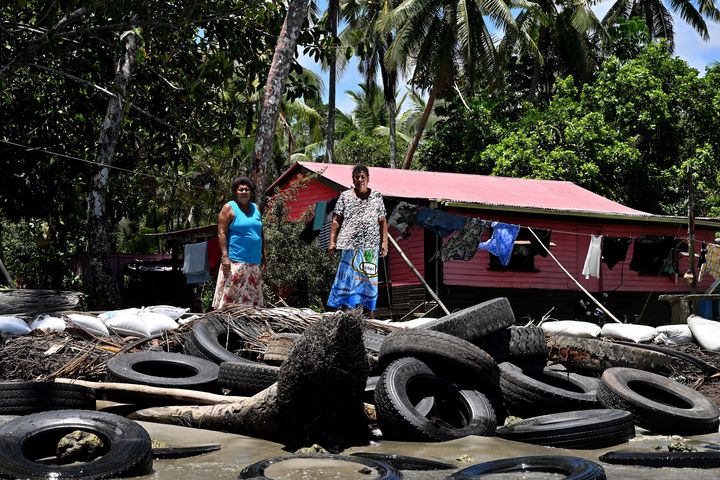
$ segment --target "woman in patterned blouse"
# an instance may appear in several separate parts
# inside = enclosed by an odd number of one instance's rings
[[[378,293],[378,256],[386,256],[388,249],[386,210],[380,193],[369,188],[369,169],[363,165],[358,165],[353,168],[352,179],[354,187],[341,193],[334,210],[328,249],[331,253],[337,250],[342,250],[340,262],[336,276],[328,301],[328,305],[335,308],[364,306],[373,317]]]

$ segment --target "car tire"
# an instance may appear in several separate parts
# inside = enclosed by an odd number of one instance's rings
[[[153,461],[150,436],[141,425],[125,418],[108,413],[82,410],[61,410],[57,411],[37,413],[17,418],[0,426],[0,478],[112,478],[144,475],[151,472]],[[57,440],[76,429],[95,434],[102,440],[105,446],[104,454],[91,462],[78,462],[66,465],[55,465],[37,461],[56,455]]]
[[[467,480],[476,478],[480,476],[508,472],[544,472],[565,475],[564,480],[605,480],[606,476],[603,468],[599,464],[582,458],[569,456],[526,456],[524,457],[516,457],[487,462],[468,467],[453,474],[446,480]]]
[[[96,399],[95,392],[87,387],[73,384],[46,382],[1,382],[0,387],[0,415],[25,415],[45,411],[70,409],[79,410],[96,410]]]
[[[494,435],[496,424],[495,413],[487,397],[478,391],[464,389],[438,376],[424,363],[417,358],[408,357],[397,360],[389,365],[380,377],[375,390],[375,404],[379,424],[384,436],[388,438],[416,441],[442,441],[465,437],[469,435],[490,436]],[[417,411],[426,397],[434,400],[428,413]]]
[[[696,390],[661,375],[636,369],[619,367],[608,369],[602,374],[600,386],[597,393],[599,402],[607,408],[617,408],[632,412],[636,424],[655,433],[683,435],[695,435],[718,432],[720,410],[712,401]]]
[[[217,381],[219,369],[218,365],[210,361],[187,355],[169,352],[138,352],[115,355],[107,361],[107,382],[113,382],[130,383],[171,388],[179,388],[211,391],[217,389]]]

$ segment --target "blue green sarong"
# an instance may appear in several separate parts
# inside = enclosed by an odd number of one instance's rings
[[[327,304],[334,308],[347,307],[354,308],[361,305],[371,311],[375,310],[378,293],[378,269],[379,249],[362,249],[360,250],[343,250],[334,283],[331,290]]]

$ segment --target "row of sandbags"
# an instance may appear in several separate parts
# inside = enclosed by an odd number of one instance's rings
[[[103,337],[112,335],[129,336],[144,338],[156,335],[162,332],[176,329],[179,324],[191,320],[182,318],[190,309],[165,305],[157,305],[140,308],[132,308],[104,312],[97,315],[84,313],[43,314],[28,322],[21,318],[13,316],[0,316],[0,332],[9,335],[24,335],[36,331],[42,331],[48,333],[63,333],[67,327],[77,328],[93,335]]]
[[[685,324],[673,324],[654,327],[648,325],[616,323],[607,323],[601,327],[591,322],[572,320],[561,320],[544,322],[540,326],[547,335],[560,335],[585,338],[608,338],[639,343],[644,342],[653,342],[658,344],[679,345],[695,342],[708,351],[720,351],[720,322],[715,321],[695,315],[690,315]]]

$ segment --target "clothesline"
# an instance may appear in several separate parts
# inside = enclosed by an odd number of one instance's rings
[[[408,235],[413,226],[428,228],[447,240],[431,259],[468,261],[473,258],[477,250],[486,250],[496,257],[502,267],[507,267],[515,254],[548,256],[552,231],[535,227],[484,220],[479,218],[451,213],[436,209],[400,202],[393,210],[388,222],[400,232],[400,239]],[[679,274],[680,268],[679,261],[680,245],[686,245],[685,240],[675,235],[633,235],[627,236],[599,235],[590,234],[591,240],[582,273],[588,278],[592,276],[599,278],[601,261],[606,263],[609,269],[626,260],[629,247],[634,245],[630,269],[638,272]],[[524,244],[529,244],[529,249],[523,252],[515,250],[518,239]],[[482,241],[487,228],[493,228],[490,239]],[[706,247],[701,249],[700,264],[704,261]],[[532,233],[532,237],[520,233],[521,228]],[[555,230],[555,232],[576,235],[580,233]]]
[[[554,233],[569,235],[591,237],[600,235],[607,237],[629,238],[631,241],[639,238],[647,237],[649,235],[620,235],[622,234],[615,235],[599,234],[576,232],[562,230],[552,229],[553,234]],[[479,218],[470,216],[445,212],[443,210],[443,213],[449,216],[461,217],[466,219],[473,218]],[[693,243],[700,245],[707,243],[705,240],[697,239],[693,239]],[[678,227],[677,232],[673,237],[678,238],[683,227]],[[497,220],[482,220],[488,223],[504,223]],[[528,225],[514,224],[521,228],[527,229],[532,227]],[[413,206],[418,209],[424,208],[431,209],[430,207]],[[685,243],[689,243],[689,239],[685,238],[681,238]],[[400,202],[400,204],[413,205],[405,202]],[[388,225],[393,226],[392,220]],[[534,226],[533,228],[539,228],[541,227]]]

